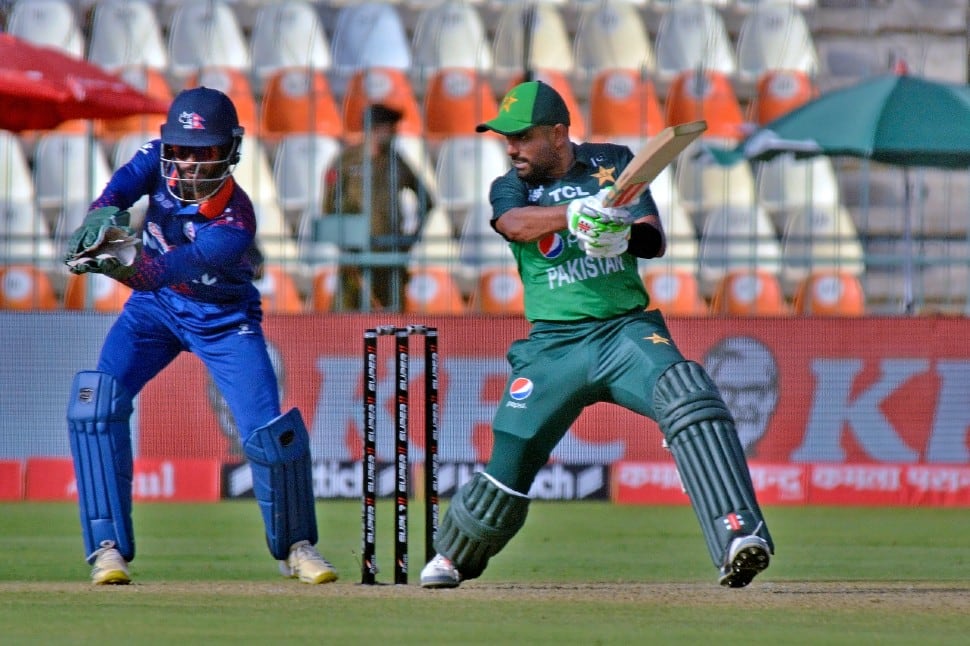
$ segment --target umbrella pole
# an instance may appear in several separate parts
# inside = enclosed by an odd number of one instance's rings
[[[913,241],[911,217],[911,193],[909,173],[908,167],[904,167],[904,227],[903,231],[904,237],[904,291],[903,298],[904,312],[908,315],[912,315],[914,311],[913,280],[914,267],[913,269]]]

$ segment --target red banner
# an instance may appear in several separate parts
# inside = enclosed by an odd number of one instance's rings
[[[220,500],[220,464],[215,460],[187,459],[177,460],[155,459],[134,459],[132,495],[135,501],[178,502],[214,502]],[[26,484],[25,499],[33,501],[77,501],[77,487],[72,461],[68,458],[30,458],[26,464]]]
[[[820,318],[747,319],[698,318],[670,320],[672,336],[686,357],[705,363],[737,420],[739,433],[751,459],[774,464],[823,462],[855,464],[970,464],[970,356],[955,339],[968,338],[970,321],[945,318],[824,319]],[[393,322],[385,316],[347,315],[270,316],[265,325],[266,337],[279,354],[284,407],[299,406],[312,431],[314,459],[354,460],[360,457],[362,337],[364,328]],[[440,333],[442,453],[449,461],[486,462],[490,446],[489,425],[508,373],[504,357],[510,343],[528,332],[528,324],[518,318],[414,318],[403,322],[436,325]],[[198,360],[185,354],[148,385],[140,400],[140,454],[144,457],[186,457],[238,461],[239,451],[207,383],[205,371]],[[655,423],[612,405],[597,404],[582,415],[553,457],[559,462],[612,463],[618,460],[667,461]],[[393,366],[388,339],[379,365],[380,428],[379,455],[391,459],[390,429],[393,394]],[[412,420],[421,420],[421,339],[412,336]],[[419,433],[412,443],[420,449]]]
[[[0,501],[18,501],[22,499],[24,490],[24,478],[23,467],[20,461],[8,460],[2,460],[0,463]]]
[[[970,506],[970,468],[960,467],[889,464],[765,464],[754,462],[750,466],[752,480],[761,505],[799,504],[822,505],[895,506]],[[612,498],[615,502],[629,504],[687,504],[688,500],[674,465],[668,462],[635,462],[623,461],[614,465],[611,487]]]

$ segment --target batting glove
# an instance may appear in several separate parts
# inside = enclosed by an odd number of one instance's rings
[[[630,234],[630,225],[607,222],[596,216],[580,211],[573,214],[569,221],[569,229],[584,252],[591,257],[610,257],[618,255],[626,251]]]
[[[629,225],[626,225],[625,231],[607,232],[600,235],[600,237],[593,241],[580,241],[580,247],[585,252],[587,256],[597,258],[605,258],[618,256],[627,250],[629,241]]]
[[[626,209],[606,207],[602,204],[611,191],[611,188],[605,188],[595,195],[572,201],[567,207],[567,216],[571,218],[575,215],[580,213],[597,217],[601,220],[616,224],[631,224],[638,218]]]

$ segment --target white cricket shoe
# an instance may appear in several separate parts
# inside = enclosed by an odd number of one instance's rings
[[[729,546],[727,558],[725,564],[721,569],[719,583],[724,586],[734,588],[746,587],[757,575],[768,567],[770,560],[770,549],[766,541],[757,535],[748,535],[735,538]]]
[[[302,582],[313,584],[320,584],[332,582],[338,580],[338,574],[333,565],[320,555],[316,548],[305,540],[292,544],[288,558],[284,561],[279,561],[280,573],[289,578],[297,578]]]
[[[459,586],[461,579],[459,572],[450,559],[440,554],[436,554],[434,558],[426,564],[421,573],[420,579],[420,583],[423,588],[455,588]]]
[[[94,554],[95,558],[93,564],[91,574],[92,583],[96,585],[125,585],[130,583],[130,575],[127,567],[127,563],[116,548],[114,541],[106,540],[101,542],[101,547]]]

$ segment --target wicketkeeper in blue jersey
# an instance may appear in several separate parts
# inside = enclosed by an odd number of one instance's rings
[[[255,244],[256,218],[252,201],[231,175],[240,158],[243,133],[233,102],[222,92],[202,87],[184,90],[174,99],[158,139],[145,143],[132,159],[116,171],[69,242],[65,260],[73,273],[102,272],[134,290],[107,336],[95,370],[79,372],[74,378],[67,414],[76,477],[85,554],[94,584],[127,584],[130,580],[128,565],[136,555],[131,513],[133,464],[130,430],[133,397],[183,351],[193,352],[202,360],[229,406],[238,427],[239,439],[252,470],[254,492],[264,521],[268,547],[284,575],[315,584],[337,580],[337,571],[316,550],[317,535],[308,433],[297,408],[282,415],[277,383],[261,327],[260,296],[252,281],[260,258]],[[127,210],[145,194],[150,198],[140,236],[130,229]]]

